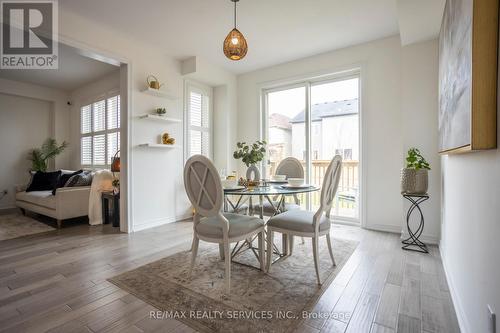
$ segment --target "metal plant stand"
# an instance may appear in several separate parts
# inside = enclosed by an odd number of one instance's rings
[[[417,195],[419,194],[403,194],[404,198],[411,202],[411,205],[406,215],[406,220],[409,237],[401,241],[404,244],[401,249],[407,250],[425,253],[429,253],[426,244],[419,240],[424,228],[424,217],[421,209],[419,205],[430,198],[428,194]],[[420,215],[420,222],[417,229],[413,231],[410,226],[410,222],[411,216],[416,207]]]

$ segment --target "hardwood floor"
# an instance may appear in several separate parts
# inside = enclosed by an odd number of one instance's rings
[[[148,317],[154,308],[110,283],[106,279],[123,272],[190,247],[192,231],[192,224],[188,222],[179,222],[129,235],[118,233],[110,227],[80,225],[42,234],[0,242],[0,332],[194,332],[191,328],[175,320],[158,320]],[[297,332],[460,332],[444,275],[438,249],[431,246],[431,254],[425,255],[401,250],[398,235],[364,230],[355,227],[335,225],[332,229],[332,237],[358,240],[359,245],[342,270],[318,302],[314,312],[331,315],[306,319]]]

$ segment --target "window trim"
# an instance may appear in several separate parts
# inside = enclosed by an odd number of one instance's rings
[[[192,80],[185,80],[184,83],[184,155],[184,162],[190,157],[191,138],[190,133],[193,130],[208,133],[209,141],[209,153],[207,157],[213,160],[214,152],[213,146],[214,138],[213,113],[213,107],[214,103],[213,98],[213,90],[211,87]],[[208,97],[209,101],[208,106],[208,128],[201,126],[192,126],[190,123],[190,92],[192,91],[197,92]]]
[[[111,165],[109,162],[108,149],[108,134],[118,133],[118,138],[121,143],[121,120],[117,128],[108,129],[108,105],[107,101],[109,98],[118,97],[118,101],[120,105],[120,109],[117,116],[121,118],[121,98],[119,89],[113,89],[103,93],[102,93],[93,97],[84,99],[80,104],[78,109],[79,115],[79,151],[80,167],[88,169],[109,169]],[[94,152],[93,137],[104,134],[105,138],[105,164],[94,164]],[[105,105],[104,126],[104,130],[97,131],[93,131],[94,123],[94,119],[93,104],[104,100]],[[91,131],[86,133],[82,133],[82,122],[81,111],[83,107],[88,105],[91,106],[90,118],[91,126]],[[82,139],[86,137],[91,138],[91,164],[84,164],[82,160]],[[117,150],[121,150],[119,146]]]

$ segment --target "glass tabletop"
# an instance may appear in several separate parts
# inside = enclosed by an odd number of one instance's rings
[[[296,194],[303,193],[312,192],[320,190],[320,188],[312,185],[310,186],[304,187],[288,188],[281,185],[270,185],[268,186],[260,186],[249,189],[248,188],[240,189],[224,189],[224,194],[227,195],[277,195]]]

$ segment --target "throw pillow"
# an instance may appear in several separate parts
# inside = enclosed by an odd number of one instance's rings
[[[65,184],[64,187],[69,187],[86,186],[90,186],[92,183],[92,178],[93,176],[91,171],[84,171],[76,175],[71,176]]]
[[[52,192],[53,195],[55,195],[57,188],[59,188],[64,187],[66,183],[72,176],[77,175],[83,172],[83,170],[79,170],[74,172],[63,170],[65,171],[61,170],[61,175],[57,183]]]
[[[31,182],[29,186],[26,190],[26,192],[39,191],[53,190],[57,183],[61,174],[61,170],[53,172],[45,172],[39,171],[34,174]]]

